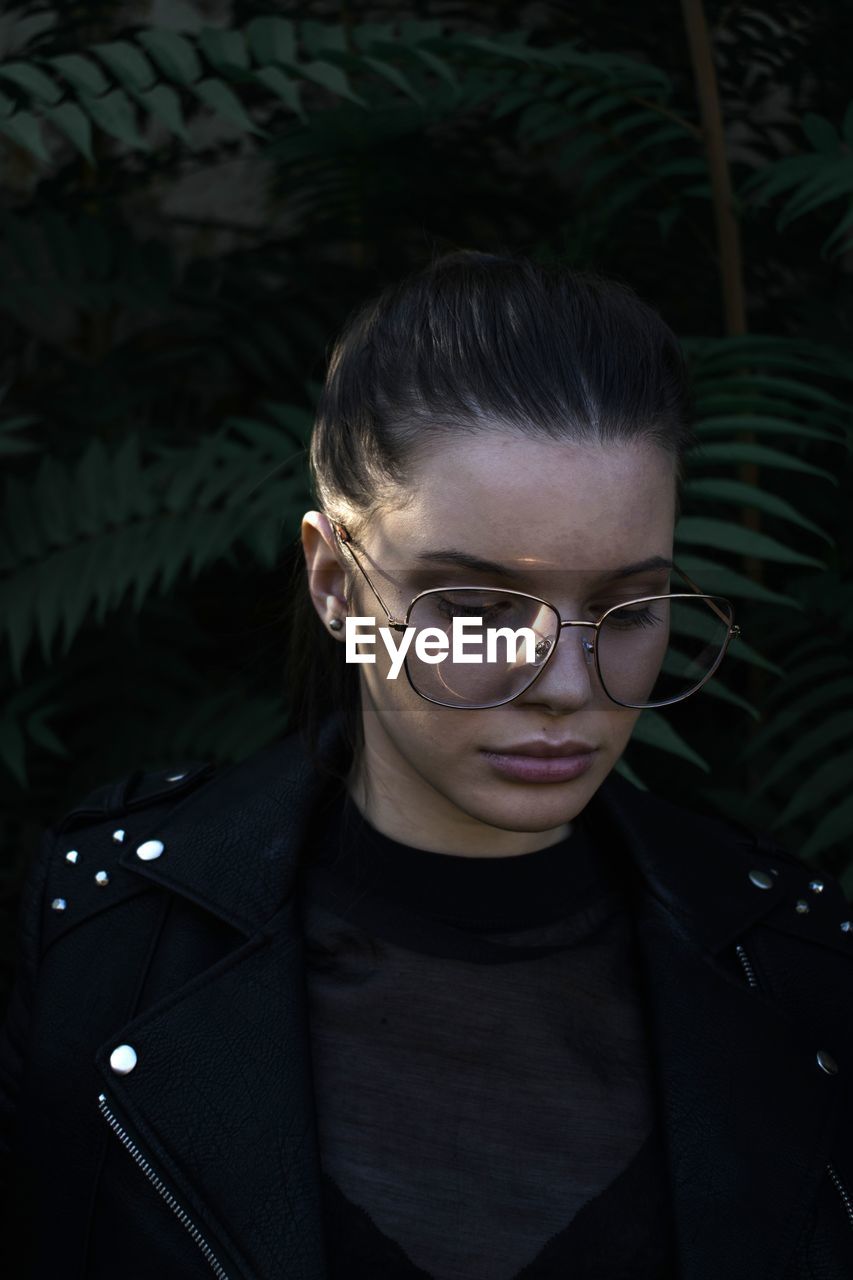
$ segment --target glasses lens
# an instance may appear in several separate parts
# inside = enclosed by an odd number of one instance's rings
[[[716,666],[723,652],[733,615],[731,602],[719,597],[687,597],[681,598],[651,598],[631,603],[608,614],[599,631],[598,644],[600,673],[606,692],[617,701],[636,706],[648,706],[683,698],[696,689]]]
[[[422,696],[446,706],[482,708],[505,702],[523,691],[535,678],[557,640],[559,619],[552,607],[525,596],[497,590],[450,588],[422,595],[412,606],[408,624],[415,629],[406,657],[406,669],[412,685]],[[436,658],[444,651],[441,661],[429,661],[430,649]],[[515,639],[515,633],[524,629],[528,634]],[[454,621],[456,646],[454,650]]]
[[[442,705],[473,709],[498,705],[517,696],[534,681],[557,642],[560,621],[553,607],[519,593],[450,588],[421,595],[410,610],[409,625],[416,630],[406,656],[406,669],[413,687],[423,696]],[[716,667],[724,650],[733,617],[732,603],[722,597],[663,597],[636,600],[607,614],[598,633],[598,660],[605,693],[618,702],[637,707],[658,705],[683,698],[696,690]],[[591,628],[583,638],[592,639]]]

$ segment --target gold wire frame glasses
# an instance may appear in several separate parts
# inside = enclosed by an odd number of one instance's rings
[[[733,604],[724,597],[704,593],[692,580],[687,573],[673,562],[672,568],[690,585],[690,592],[665,593],[622,601],[604,611],[597,621],[581,620],[563,620],[553,603],[534,595],[501,587],[499,596],[532,602],[550,611],[557,620],[553,640],[540,640],[535,654],[542,659],[522,686],[507,696],[469,705],[459,701],[447,701],[421,689],[413,678],[407,653],[404,665],[408,682],[415,693],[426,701],[456,709],[487,709],[514,701],[540,678],[554,654],[564,627],[585,627],[592,630],[592,639],[583,638],[582,644],[587,659],[593,661],[600,685],[608,699],[617,705],[638,709],[648,709],[677,703],[697,692],[714,674],[727,652],[731,640],[741,636],[741,629],[733,621]],[[715,645],[711,652],[716,654],[708,668],[692,686],[674,696],[651,701],[631,701],[617,696],[609,689],[602,670],[600,658],[600,638],[611,617],[630,606],[647,605],[653,602],[677,600],[705,601],[709,609],[725,627],[725,634],[721,635],[718,653]],[[387,617],[389,628],[399,632],[407,630],[414,609],[428,597],[447,596],[455,592],[496,591],[482,586],[464,586],[431,588],[417,594],[409,603],[404,619],[396,618],[388,608],[354,551],[350,534],[342,522],[330,521],[341,548],[346,549]]]

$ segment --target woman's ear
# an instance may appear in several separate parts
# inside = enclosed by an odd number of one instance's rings
[[[320,511],[309,511],[303,517],[301,528],[301,539],[306,562],[309,590],[316,611],[326,627],[341,637],[344,628],[329,625],[334,622],[342,623],[347,613],[345,568],[339,557],[336,539],[328,517]]]

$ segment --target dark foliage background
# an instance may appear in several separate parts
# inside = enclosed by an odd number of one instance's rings
[[[758,0],[753,4],[668,0],[517,4],[164,3],[28,3],[0,17],[0,361],[0,628],[0,848],[6,976],[20,879],[42,828],[96,784],[189,759],[239,760],[288,728],[283,661],[288,615],[287,581],[307,492],[304,451],[328,342],[353,304],[438,251],[460,246],[511,250],[598,268],[630,282],[682,336],[696,377],[699,434],[675,556],[705,588],[733,598],[743,634],[704,693],[664,712],[645,712],[619,768],[644,786],[763,828],[853,889],[853,577],[851,571],[853,116],[849,79],[853,11],[847,0]]]

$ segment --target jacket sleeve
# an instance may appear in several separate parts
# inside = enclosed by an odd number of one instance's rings
[[[43,831],[39,845],[32,857],[25,877],[18,910],[12,990],[4,1022],[0,1030],[0,1195],[5,1195],[14,1172],[15,1134],[17,1104],[26,1067],[32,1013],[39,961],[44,892],[57,836],[55,828],[49,827]]]

